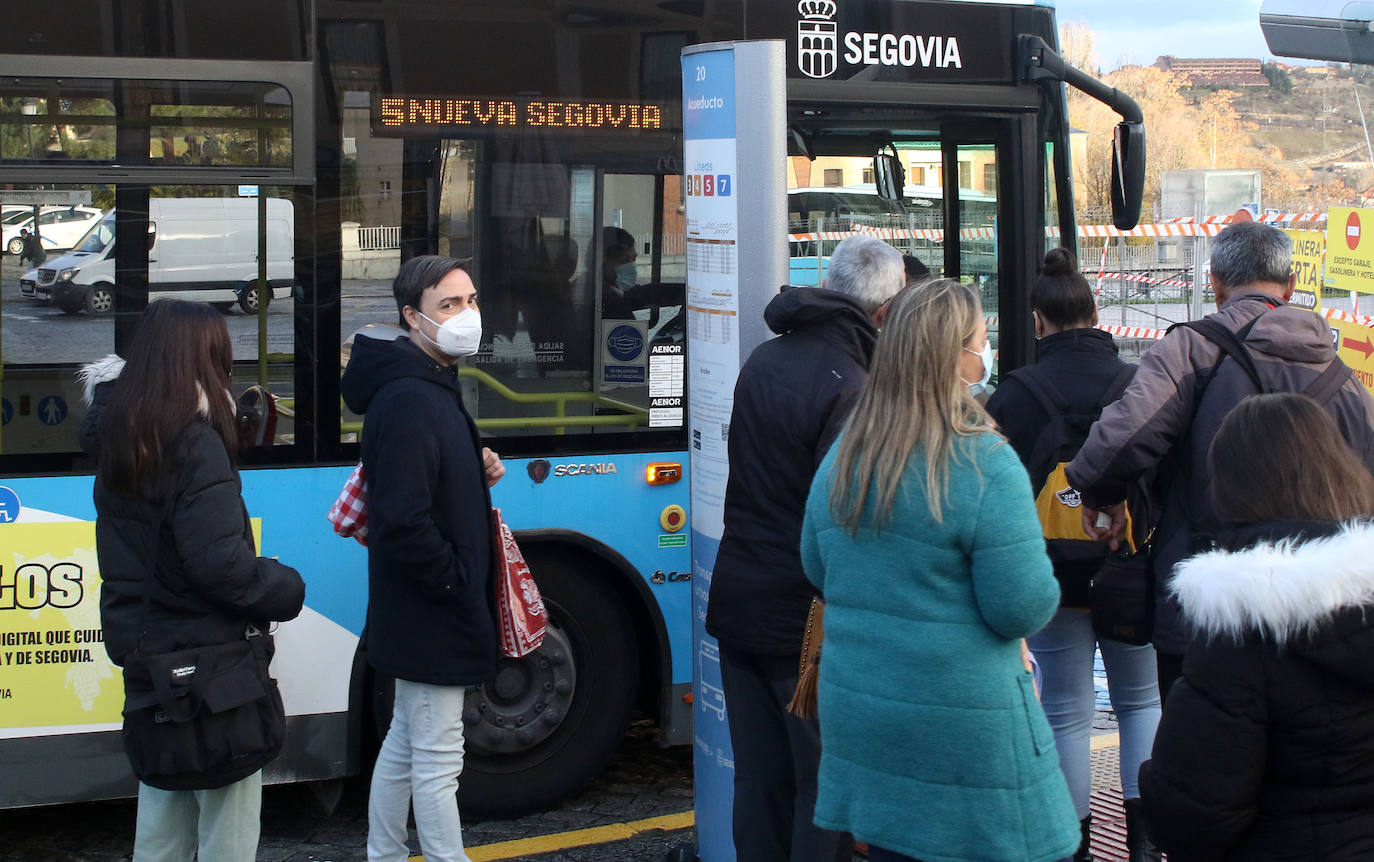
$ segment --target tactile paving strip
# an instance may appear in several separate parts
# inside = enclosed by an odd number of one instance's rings
[[[1093,819],[1092,826],[1091,851],[1095,862],[1127,862],[1126,828],[1119,777],[1119,747],[1097,749],[1091,753],[1092,779],[1092,791],[1090,799],[1090,808]]]

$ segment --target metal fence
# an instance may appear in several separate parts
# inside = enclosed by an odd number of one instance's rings
[[[363,251],[375,251],[400,249],[401,230],[400,226],[377,226],[375,227],[358,227],[358,237],[359,249]]]

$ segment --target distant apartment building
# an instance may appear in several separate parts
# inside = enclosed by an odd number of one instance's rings
[[[1267,87],[1271,84],[1263,74],[1261,60],[1249,58],[1181,58],[1170,55],[1158,57],[1154,66],[1187,78],[1192,85],[1207,87]]]

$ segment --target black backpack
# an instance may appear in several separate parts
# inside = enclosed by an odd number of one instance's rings
[[[1107,544],[1088,538],[1081,526],[1081,495],[1068,482],[1063,471],[1085,442],[1092,424],[1097,421],[1105,407],[1118,399],[1133,379],[1137,366],[1127,364],[1113,379],[1092,411],[1075,413],[1045,372],[1032,365],[1011,371],[1006,377],[1016,380],[1030,392],[1045,411],[1048,420],[1037,437],[1026,465],[1049,556],[1054,564],[1089,561],[1106,557]]]

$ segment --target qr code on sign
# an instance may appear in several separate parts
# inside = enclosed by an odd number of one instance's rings
[[[729,431],[730,427],[730,423],[721,423],[721,438],[722,442],[728,442]]]

